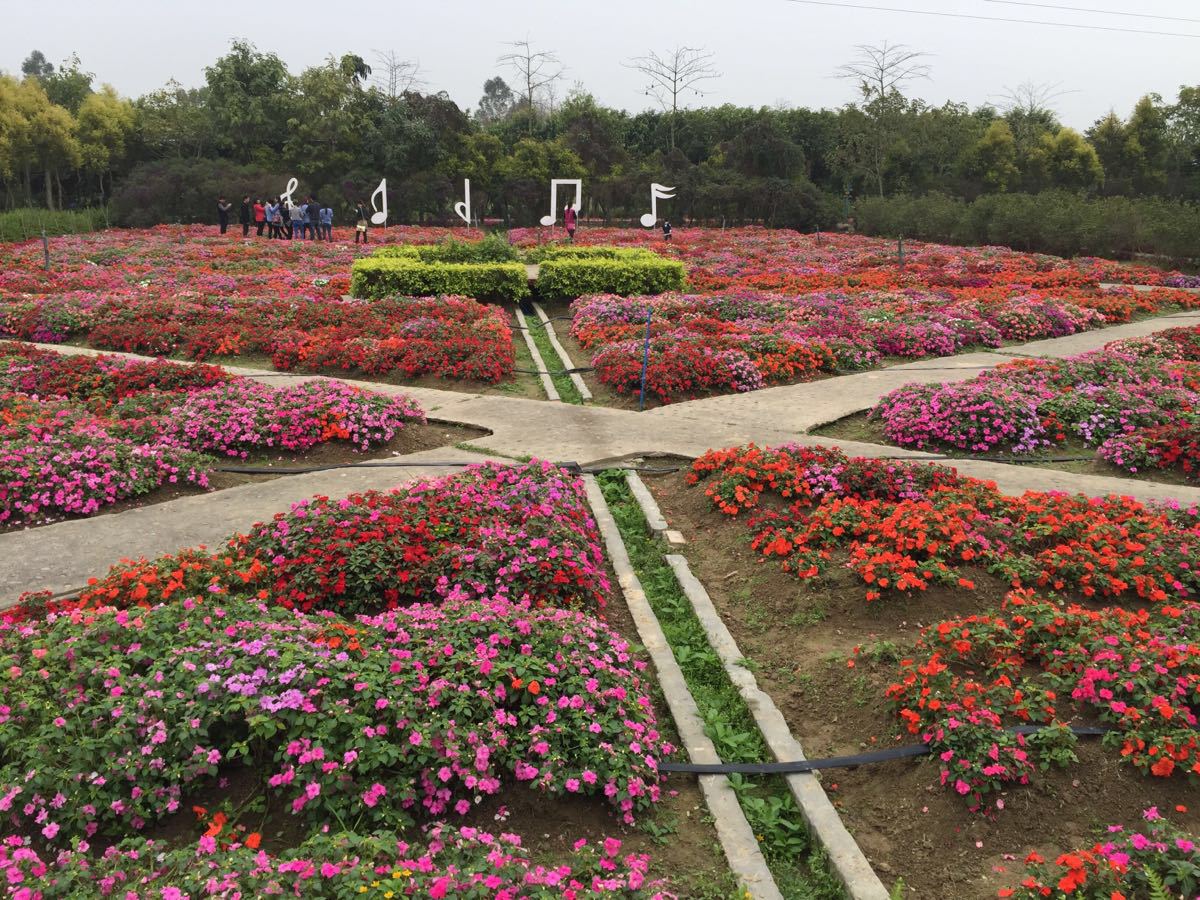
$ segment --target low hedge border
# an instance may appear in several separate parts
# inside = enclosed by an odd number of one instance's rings
[[[423,262],[417,253],[403,253],[408,248],[396,247],[370,257],[353,262],[350,292],[353,297],[377,299],[400,295],[411,296],[462,295],[480,299],[495,299],[507,301],[517,301],[529,295],[528,278],[525,266],[520,263],[465,263]]]
[[[683,290],[685,269],[681,262],[667,259],[647,250],[620,248],[580,248],[556,248],[542,256],[537,283],[538,293],[547,300],[572,299],[591,294],[641,295]]]

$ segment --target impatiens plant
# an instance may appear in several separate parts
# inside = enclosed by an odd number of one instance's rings
[[[1013,584],[1092,598],[1139,598],[1157,603],[1200,599],[1200,510],[1149,507],[1127,497],[1092,498],[1030,491],[1017,498],[1001,494],[993,484],[959,476],[951,469],[932,465],[847,457],[836,449],[790,445],[767,449],[750,446],[707,453],[693,464],[689,482],[706,484],[705,491],[719,511],[735,516],[754,510],[747,524],[753,549],[801,578],[817,578],[834,566],[851,569],[867,586],[866,598],[873,601],[889,593],[921,591],[936,583],[971,589],[975,573],[982,570]],[[776,502],[760,504],[764,494]]]
[[[56,843],[139,830],[179,809],[189,796],[236,767],[252,765],[271,804],[316,825],[333,820],[348,828],[402,826],[415,820],[465,814],[480,800],[515,780],[543,792],[603,797],[627,823],[660,798],[658,761],[673,749],[658,732],[641,662],[624,639],[587,615],[555,609],[534,610],[502,600],[413,606],[354,622],[304,615],[252,601],[197,598],[146,609],[83,611],[3,626],[0,638],[0,813],[14,826]]]
[[[361,451],[388,442],[408,423],[424,421],[420,408],[408,398],[374,393],[333,381],[314,381],[277,389],[229,375],[217,367],[131,360],[112,356],[67,357],[27,345],[0,344],[0,521],[40,522],[65,515],[90,515],[120,500],[150,492],[166,484],[191,483],[204,487],[215,456],[246,457],[252,452],[300,452],[329,441],[345,441]]]
[[[1119,824],[1108,826],[1101,839],[1090,847],[1062,853],[1050,861],[1035,851],[1025,857],[1026,872],[1017,887],[1000,889],[997,896],[1017,900],[1131,900],[1141,897],[1194,897],[1200,889],[1200,847],[1193,836],[1174,825],[1154,806],[1143,811],[1144,823],[1129,827]],[[1186,808],[1178,806],[1176,812],[1186,812]]]
[[[152,560],[126,561],[90,585],[80,596],[82,606],[147,606],[198,593],[209,595],[251,594],[303,611],[330,610],[345,614],[371,612],[409,603],[496,597],[543,606],[601,608],[609,586],[595,525],[580,482],[546,461],[512,466],[489,464],[469,467],[457,475],[411,484],[392,492],[370,492],[333,500],[322,496],[295,504],[291,510],[232,538],[222,552],[186,551]]]
[[[1091,711],[1089,719],[1110,726],[1101,740],[1119,751],[1121,759],[1149,774],[1161,777],[1200,771],[1200,741],[1194,709],[1200,700],[1200,603],[1187,603],[1132,612],[1116,607],[1093,610],[1041,599],[1026,590],[1011,593],[998,613],[947,620],[923,631],[913,657],[901,662],[901,679],[886,691],[908,731],[927,743],[940,763],[941,783],[965,797],[972,809],[982,809],[995,793],[1014,783],[1026,784],[1040,768],[1073,761],[1069,702]],[[1041,726],[1032,738],[1007,729],[1012,724]]]
[[[907,384],[885,395],[872,411],[870,418],[881,423],[886,439],[900,446],[956,450],[974,454],[991,452],[1026,453],[1058,445],[1069,439],[1097,449],[1098,457],[1130,472],[1174,468],[1190,479],[1197,477],[1196,432],[1200,425],[1200,327],[1167,330],[1150,338],[1114,342],[1103,350],[1064,360],[1021,360],[989,370],[968,381],[948,384]]]
[[[627,900],[668,900],[660,884],[648,879],[649,858],[643,854],[621,854],[621,841],[609,838],[599,848],[579,840],[568,862],[550,867],[534,861],[514,834],[493,835],[475,828],[437,825],[415,843],[382,833],[317,833],[295,848],[276,855],[245,843],[222,847],[212,835],[201,839],[196,847],[174,847],[153,841],[128,839],[95,856],[86,842],[52,855],[35,849],[29,840],[15,835],[0,842],[0,870],[11,893],[23,900],[82,895],[125,898],[248,897],[284,895],[341,900],[362,896],[437,898],[498,898],[540,900],[618,897]]]

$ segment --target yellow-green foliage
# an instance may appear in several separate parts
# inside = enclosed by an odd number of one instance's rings
[[[603,248],[563,247],[542,254],[537,284],[539,294],[546,299],[570,299],[590,294],[608,293],[624,295],[651,294],[680,290],[684,287],[684,268],[682,263],[664,258],[650,251],[633,248]]]
[[[522,263],[467,263],[425,262],[415,253],[400,252],[410,248],[396,247],[371,257],[355,261],[352,268],[351,294],[356,297],[376,299],[398,295],[407,296],[462,295],[479,299],[519,300],[529,294],[526,269]]]

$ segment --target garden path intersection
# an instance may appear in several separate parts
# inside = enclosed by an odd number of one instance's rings
[[[888,392],[909,382],[940,383],[962,380],[1020,357],[1064,358],[1097,349],[1114,340],[1145,335],[1200,322],[1200,311],[1170,315],[989,351],[925,360],[822,380],[677,403],[644,412],[378,383],[353,382],[377,392],[410,396],[425,409],[431,421],[465,424],[491,432],[472,441],[469,449],[441,448],[391,460],[412,463],[459,463],[528,456],[589,465],[652,454],[692,459],[715,447],[793,443],[835,446],[854,456],[944,460],[939,454],[810,435],[814,428],[872,407]],[[216,545],[224,537],[316,493],[339,497],[353,491],[391,488],[413,479],[444,474],[451,469],[431,465],[371,468],[366,466],[291,476],[168,501],[155,505],[0,535],[0,604],[12,603],[23,591],[48,589],[56,594],[75,590],[118,558],[151,557],[194,545]],[[1024,465],[957,459],[950,462],[964,475],[995,481],[1002,492],[1059,491],[1099,496],[1122,494],[1144,501],[1173,499],[1185,503],[1200,503],[1200,488],[1067,472]],[[323,378],[228,366],[227,371],[278,387]],[[45,344],[42,348],[65,354],[98,354],[91,349]]]

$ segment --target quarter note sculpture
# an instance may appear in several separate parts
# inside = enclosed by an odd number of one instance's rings
[[[382,178],[379,186],[378,186],[371,196],[371,204],[373,211],[371,218],[372,224],[379,226],[385,223],[388,215],[386,185],[386,178]],[[380,195],[382,199],[382,211],[376,204],[375,198]]]
[[[464,201],[460,201],[454,204],[454,210],[459,217],[470,227],[471,223],[471,206],[470,183],[469,179],[464,179]]]
[[[551,179],[550,215],[542,217],[540,221],[543,226],[552,226],[557,220],[557,190],[559,185],[573,185],[575,189],[575,199],[572,206],[578,213],[581,208],[582,194],[582,179]]]
[[[281,197],[286,206],[290,207],[292,204],[292,195],[298,186],[297,178],[293,177],[288,180],[286,190]]]
[[[640,221],[643,226],[649,228],[654,226],[658,218],[657,213],[657,199],[671,199],[675,197],[674,193],[675,188],[666,186],[656,183],[651,183],[651,211],[641,216]]]

